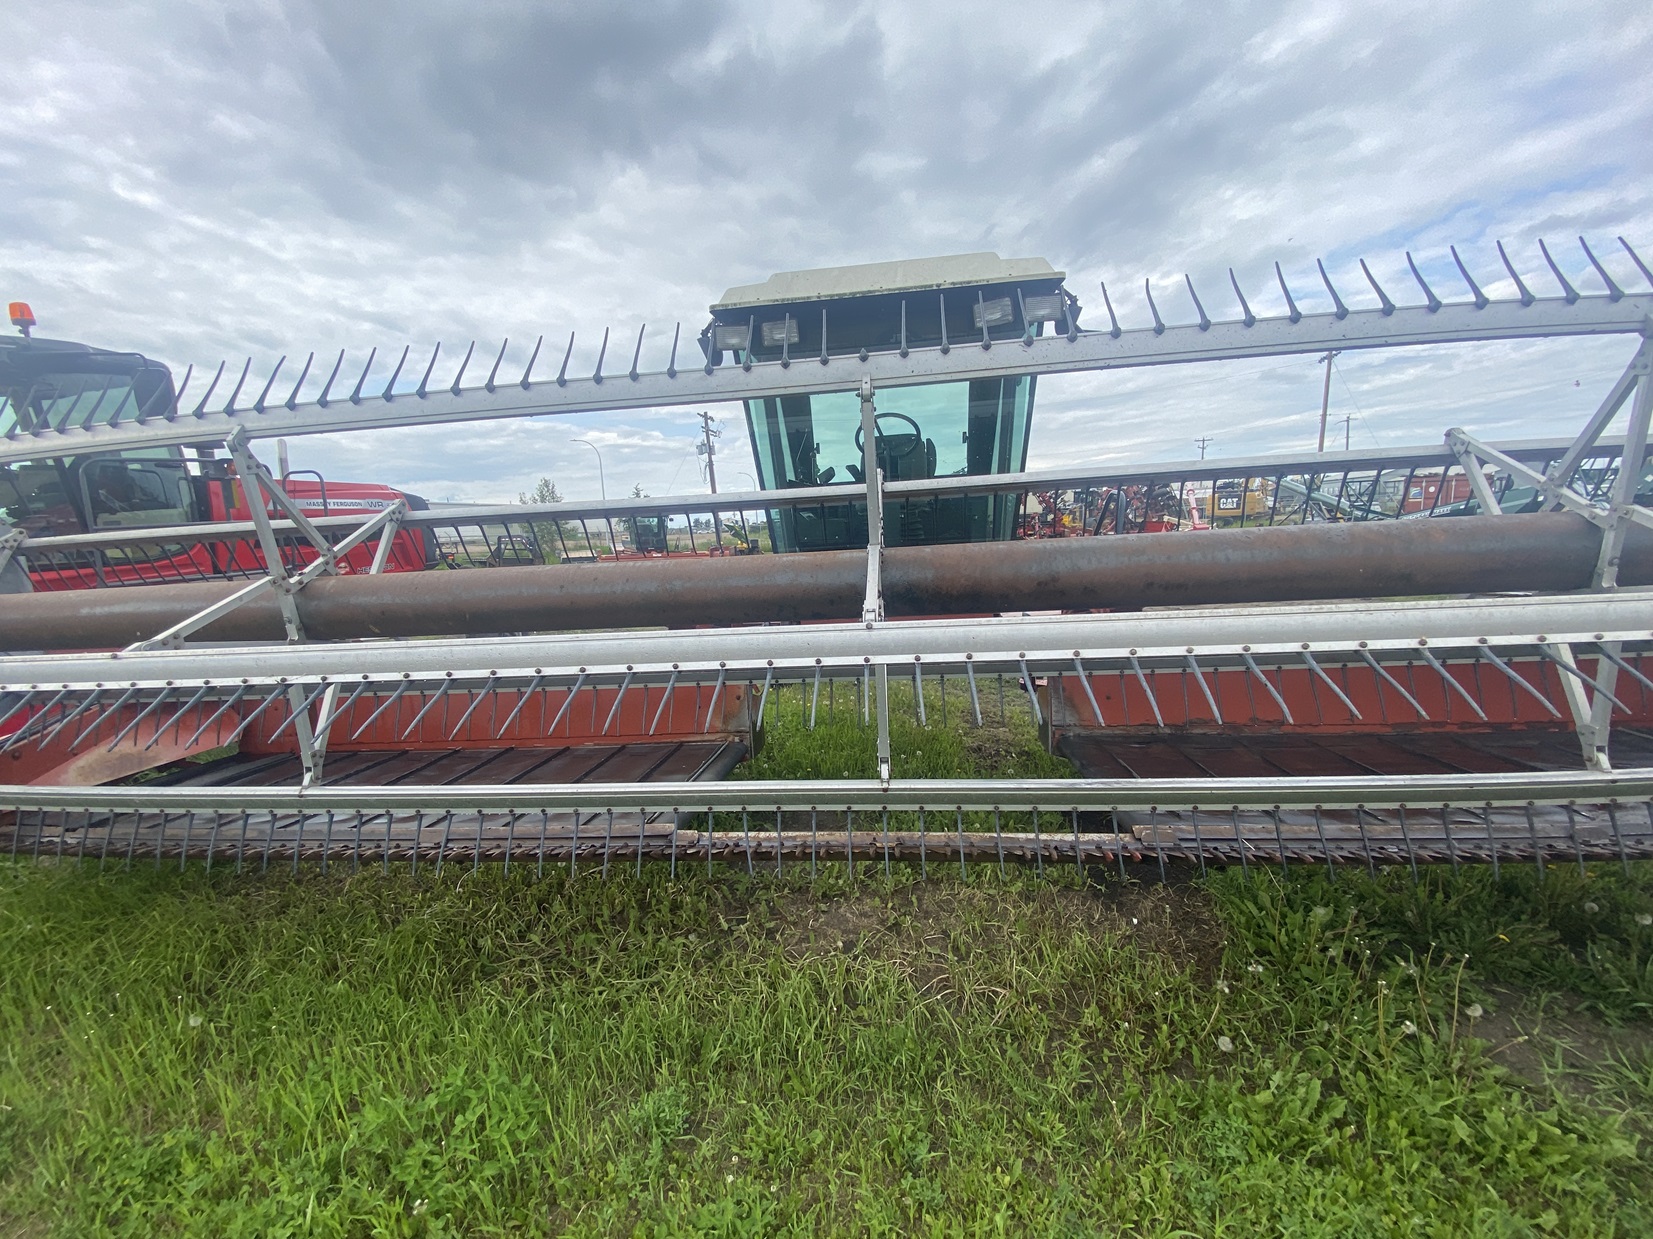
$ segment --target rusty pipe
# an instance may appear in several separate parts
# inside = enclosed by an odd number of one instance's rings
[[[1587,587],[1600,543],[1600,529],[1575,514],[1547,513],[1014,542],[888,548],[882,575],[888,615],[907,616],[1417,596],[1512,591],[1563,591]],[[318,578],[296,595],[308,637],[323,640],[846,619],[860,615],[865,578],[865,551],[854,551]],[[0,649],[15,650],[110,648],[145,640],[238,589],[237,584],[200,583],[0,596]],[[273,594],[252,599],[194,639],[235,642],[281,640],[284,633]],[[1653,533],[1634,526],[1624,548],[1619,580],[1626,585],[1653,584]]]

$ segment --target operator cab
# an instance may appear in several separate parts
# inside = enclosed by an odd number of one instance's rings
[[[0,467],[0,518],[36,537],[78,533],[89,529],[176,524],[198,519],[199,498],[181,447],[163,447],[75,457],[48,458]],[[44,451],[56,432],[173,414],[176,396],[169,368],[136,353],[108,351],[69,341],[0,337],[0,434],[9,439],[40,434]]]
[[[858,356],[939,346],[969,347],[1039,336],[1048,322],[1064,332],[1076,331],[1080,305],[1063,284],[1064,275],[1041,258],[1002,259],[994,253],[981,253],[775,274],[762,284],[730,288],[711,309],[712,319],[699,338],[708,360],[808,362],[823,356]],[[1009,473],[1024,470],[1034,394],[1033,375],[886,388],[877,393],[876,458],[887,482]],[[760,486],[767,491],[864,481],[859,397],[850,392],[748,399],[744,407]],[[886,505],[885,540],[890,545],[1005,540],[1016,535],[1017,496],[985,495],[896,501]],[[770,524],[777,551],[865,546],[868,539],[865,502],[771,511]]]

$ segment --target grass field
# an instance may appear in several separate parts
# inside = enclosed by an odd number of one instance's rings
[[[1653,870],[1615,867],[1432,871],[1415,888],[1405,873],[1235,873],[1143,886],[1109,873],[954,871],[922,882],[905,866],[752,878],[741,872],[537,877],[531,869],[287,876],[0,865],[0,1233],[23,1235],[1001,1234],[1638,1236],[1653,1233],[1653,968]],[[901,733],[897,747],[926,772],[1056,774],[1012,704],[985,730]],[[846,719],[811,734],[783,717],[750,774],[838,774],[864,760],[871,737]]]

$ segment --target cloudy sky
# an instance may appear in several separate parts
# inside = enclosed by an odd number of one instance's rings
[[[0,6],[0,298],[31,301],[44,334],[146,352],[177,368],[252,354],[257,375],[282,355],[461,342],[491,357],[506,336],[519,365],[536,335],[633,338],[640,322],[699,328],[722,289],[780,270],[979,250],[1048,257],[1096,317],[1104,279],[1126,323],[1148,322],[1140,281],[1153,278],[1168,320],[1194,317],[1172,285],[1190,272],[1215,317],[1230,315],[1226,270],[1232,265],[1260,313],[1273,312],[1272,262],[1281,261],[1306,310],[1321,305],[1313,259],[1322,256],[1347,300],[1364,302],[1361,257],[1398,293],[1410,249],[1439,290],[1454,289],[1449,243],[1496,296],[1497,238],[1539,291],[1554,289],[1536,245],[1542,235],[1580,287],[1597,288],[1574,238],[1584,233],[1626,287],[1644,287],[1614,239],[1621,234],[1653,260],[1653,11],[1644,3],[1110,3],[655,4],[283,2],[56,3]],[[601,446],[610,492],[702,490],[687,409],[293,440],[293,465],[399,485],[436,499],[510,500],[546,473],[572,498],[597,494],[596,457],[573,436]],[[1029,464],[1189,457],[1203,434],[1215,456],[1314,446],[1321,371],[1306,357],[1043,380]],[[1501,437],[1564,433],[1588,413],[1632,350],[1617,339],[1342,356],[1332,388],[1333,416],[1351,415],[1355,446],[1435,441],[1450,424]],[[723,408],[722,484],[743,486],[752,466],[738,407]]]

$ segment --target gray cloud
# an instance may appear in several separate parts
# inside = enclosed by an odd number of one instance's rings
[[[9,77],[0,106],[0,293],[33,301],[49,333],[146,351],[179,365],[253,353],[258,375],[280,355],[395,349],[477,338],[480,357],[509,335],[517,365],[542,331],[549,351],[579,329],[574,368],[589,371],[604,326],[628,344],[643,321],[662,362],[672,321],[694,330],[721,289],[782,269],[984,248],[1051,257],[1098,319],[1102,278],[1127,321],[1147,321],[1140,280],[1150,276],[1167,320],[1193,319],[1181,278],[1189,272],[1213,315],[1230,310],[1229,266],[1260,311],[1279,304],[1271,263],[1279,260],[1306,308],[1327,303],[1312,261],[1321,256],[1346,299],[1372,302],[1356,260],[1365,256],[1393,296],[1411,288],[1406,249],[1443,292],[1461,286],[1445,247],[1456,242],[1489,288],[1503,288],[1492,240],[1504,237],[1525,278],[1550,288],[1535,240],[1626,235],[1653,250],[1652,19],[1633,3],[1194,6],[825,5],[325,4],[60,5],[0,10]],[[572,493],[596,493],[596,467],[576,434],[601,443],[612,489],[698,486],[691,417],[681,410],[296,440],[294,463],[404,484],[434,497],[510,498],[547,472]],[[1163,372],[1077,376],[1041,382],[1033,461],[1184,456],[1201,433],[1226,455],[1312,443],[1320,380],[1311,358]],[[1341,358],[1332,396],[1356,443],[1431,440],[1449,423],[1512,435],[1553,432],[1583,417],[1628,353],[1620,341]],[[738,409],[724,409],[727,483],[750,467]],[[1592,282],[1575,242],[1561,258],[1573,279]],[[1616,252],[1608,261],[1624,284],[1640,281]]]

